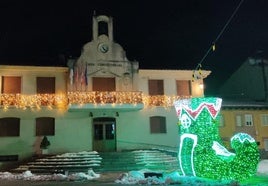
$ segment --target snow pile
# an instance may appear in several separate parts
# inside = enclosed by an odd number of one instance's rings
[[[171,184],[178,185],[208,185],[212,186],[217,185],[217,186],[230,185],[240,185],[237,182],[228,180],[213,180],[202,178],[181,176],[178,172],[164,173],[165,172],[160,170],[158,171],[151,171],[147,169],[137,171],[131,171],[127,173],[124,173],[118,178],[114,181],[118,184],[131,185],[129,184],[136,185],[136,184],[143,185],[167,185]],[[100,178],[100,174],[96,174],[93,170],[90,170],[86,173],[77,173],[66,175],[62,174],[42,175],[38,174],[38,175],[34,174],[30,171],[26,171],[20,174],[13,174],[9,172],[0,172],[0,180],[18,180],[41,181],[76,181],[91,180]],[[250,181],[245,181],[246,185],[264,185],[264,183],[267,183],[268,177],[268,159],[259,161],[256,177],[262,178],[260,179],[254,179]],[[83,152],[84,155],[88,153]],[[74,153],[73,156],[77,156]]]
[[[268,159],[264,159],[266,160],[261,160],[258,165],[257,174],[263,175],[267,175],[268,177]]]
[[[144,177],[145,173],[154,173],[149,171],[151,170],[142,170],[140,171],[131,171],[128,173],[123,173],[115,182],[119,184],[124,184],[137,185],[135,184],[142,185],[167,185],[171,184],[182,185],[208,185],[206,184],[213,186],[213,185],[218,186],[223,185],[221,186],[232,185],[238,185],[238,183],[234,181],[226,180],[220,181],[207,179],[203,178],[193,177],[181,176],[176,172],[165,174],[161,177],[156,176],[152,176]],[[157,171],[156,174],[158,174]]]
[[[98,155],[98,152],[96,151],[82,151],[80,152],[75,152],[73,153],[71,152],[58,155],[55,156],[57,157],[74,157],[87,156],[94,155]]]
[[[71,174],[67,176],[62,174],[43,175],[36,175],[31,173],[31,171],[26,171],[20,174],[13,174],[9,172],[0,172],[0,179],[11,180],[20,180],[39,181],[73,181],[92,180],[100,177],[100,175],[95,173],[93,170],[90,170],[87,174],[83,173],[79,173]]]
[[[181,185],[203,185],[218,186],[235,185],[239,185],[239,183],[235,181],[227,180],[214,180],[203,178],[196,177],[182,176],[177,172],[167,173],[163,173],[162,176],[157,177],[157,176],[153,176],[147,177],[144,175],[147,173],[155,173],[155,175],[156,175],[162,172],[153,172],[149,170],[142,170],[140,171],[131,171],[127,173],[123,173],[115,182],[119,184],[132,185],[138,184],[141,185],[166,185],[170,184]],[[261,160],[258,165],[257,173],[256,175],[258,176],[262,176],[261,182],[256,183],[262,185],[264,185],[263,181],[266,183],[268,182],[264,181],[264,180],[268,180],[268,159],[264,160]],[[252,184],[248,184],[246,185],[250,185]],[[247,182],[246,180],[245,183]]]

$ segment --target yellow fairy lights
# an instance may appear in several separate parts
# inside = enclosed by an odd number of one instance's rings
[[[31,108],[39,108],[42,106],[47,106],[48,108],[52,108],[55,106],[61,108],[67,105],[68,100],[66,96],[63,94],[39,94],[31,95],[13,94],[1,94],[0,97],[1,105],[2,105],[4,109],[8,109],[11,106],[22,109]]]
[[[104,92],[68,92],[67,98],[68,97],[69,104],[133,104],[142,103],[142,93],[140,92],[111,92],[108,91]]]
[[[7,109],[13,107],[21,109],[34,108],[40,109],[41,107],[45,106],[51,109],[53,108],[64,109],[68,108],[68,105],[79,104],[77,105],[92,104],[112,104],[116,106],[116,104],[134,104],[132,105],[140,104],[144,104],[145,107],[152,107],[156,106],[169,107],[173,106],[173,101],[184,98],[188,98],[191,96],[173,96],[159,95],[153,96],[145,95],[141,92],[137,91],[138,92],[119,92],[121,91],[109,92],[108,91],[102,92],[98,91],[94,92],[80,92],[69,92],[66,94],[37,94],[33,95],[13,94],[0,94],[0,101],[2,108]]]
[[[152,107],[159,106],[167,108],[167,107],[171,107],[173,105],[174,101],[178,100],[179,99],[190,98],[190,96],[175,96],[159,95],[152,96],[146,95],[141,96],[143,97],[143,104],[147,107]]]

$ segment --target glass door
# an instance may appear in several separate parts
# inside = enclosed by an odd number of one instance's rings
[[[113,118],[95,118],[93,121],[93,132],[94,130],[93,137],[93,150],[100,152],[115,151],[116,149],[116,126],[115,119]]]

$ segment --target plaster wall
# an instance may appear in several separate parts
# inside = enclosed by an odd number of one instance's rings
[[[151,148],[155,147],[159,148],[176,149],[178,146],[179,141],[178,135],[177,118],[175,110],[172,108],[166,109],[162,108],[150,108],[146,109],[136,112],[124,112],[120,113],[120,117],[117,120],[117,147],[119,151],[123,149],[134,149]],[[150,132],[150,116],[162,116],[166,117],[166,133],[160,133],[156,134]]]

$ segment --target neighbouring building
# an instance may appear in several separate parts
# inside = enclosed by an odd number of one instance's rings
[[[222,127],[220,128],[221,134],[226,143],[229,144],[229,139],[236,133],[240,132],[244,132],[249,134],[254,137],[258,144],[260,149],[262,158],[268,158],[268,112],[267,89],[268,84],[267,83],[268,68],[267,67],[268,61],[264,59],[258,58],[248,58],[230,77],[223,85],[220,90],[220,95],[223,99],[222,113]]]
[[[206,70],[202,70],[202,78],[193,80],[193,70],[151,70],[139,69],[138,61],[129,61],[123,48],[113,40],[113,21],[111,17],[103,16],[93,16],[93,40],[84,45],[80,57],[76,59],[69,59],[66,67],[17,66],[1,65],[0,69],[1,83],[0,81],[1,93],[0,131],[0,166],[5,161],[28,158],[41,152],[40,143],[45,135],[50,142],[49,153],[55,154],[67,152],[90,151],[119,151],[131,149],[146,149],[154,147],[169,149],[177,149],[179,141],[177,124],[178,120],[173,104],[176,99],[204,96],[203,81],[211,72]]]
[[[252,58],[250,57],[237,69],[223,85],[220,89],[220,95],[225,98],[229,98],[243,100],[249,100],[261,102],[267,102],[267,89],[268,85],[267,81],[268,71],[268,60],[264,59]]]

